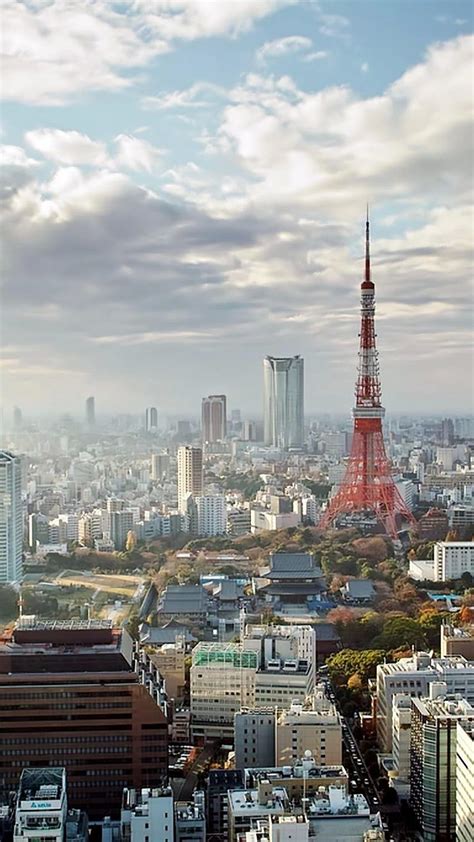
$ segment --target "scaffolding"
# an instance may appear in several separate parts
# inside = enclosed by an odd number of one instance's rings
[[[224,665],[232,667],[236,669],[249,669],[256,671],[258,667],[258,655],[256,651],[242,649],[241,644],[231,643],[206,643],[200,642],[193,651],[192,664],[196,666],[210,667]]]

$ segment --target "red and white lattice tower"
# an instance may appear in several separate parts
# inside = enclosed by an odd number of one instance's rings
[[[354,425],[351,453],[344,478],[339,489],[329,504],[319,524],[322,528],[330,526],[341,514],[364,513],[374,515],[383,525],[387,534],[396,539],[403,520],[415,525],[416,521],[404,501],[394,482],[390,462],[385,452],[382,425],[385,410],[381,404],[381,386],[374,320],[375,312],[375,286],[371,279],[369,236],[369,219],[367,213],[366,231],[365,276],[361,286],[361,321],[360,344],[356,390],[356,403],[353,411]]]

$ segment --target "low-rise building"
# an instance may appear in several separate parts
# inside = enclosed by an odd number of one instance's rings
[[[344,837],[341,827],[336,830],[335,820],[342,815],[347,819],[361,818],[361,838],[364,831],[371,827],[369,806],[363,795],[348,796],[348,775],[343,766],[317,766],[309,750],[300,762],[293,765],[263,769],[250,769],[245,771],[245,788],[228,793],[229,809],[229,842],[237,842],[240,835],[250,830],[257,821],[275,821],[284,817],[307,817],[310,834],[320,839],[323,830],[319,824],[326,817],[332,819],[328,824],[333,839]]]
[[[441,658],[449,657],[459,655],[464,657],[468,660],[474,661],[474,625],[467,628],[457,627],[447,623],[441,625]]]
[[[173,619],[186,619],[191,622],[201,623],[205,623],[209,605],[208,593],[200,585],[186,584],[181,585],[168,585],[159,597],[156,612],[159,622],[165,622]]]
[[[368,579],[349,579],[341,589],[341,594],[344,601],[354,605],[361,605],[371,603],[376,594],[372,580]]]
[[[276,713],[274,707],[255,709],[243,709],[236,713],[234,719],[235,768],[242,769],[256,767],[273,766],[275,762],[275,725]]]
[[[175,805],[175,842],[206,842],[206,825],[205,802],[204,792],[199,790],[193,793],[193,799],[192,803],[186,802],[177,802]]]
[[[327,698],[321,689],[317,689],[313,697],[311,709],[305,708],[301,704],[293,703],[289,709],[280,713],[276,720],[275,739],[275,745],[276,765],[294,764],[309,749],[317,765],[339,765],[342,761],[342,727],[341,718],[335,706]]]
[[[52,842],[63,842],[66,831],[67,809],[66,782],[66,770],[62,768],[47,767],[43,768],[25,768],[21,774],[16,805],[14,832],[13,838],[14,842],[34,842],[44,838]]]
[[[126,788],[123,792],[123,798],[121,816],[121,836],[122,842],[149,842],[158,838],[162,842],[175,842],[174,825],[174,815],[173,796],[171,788],[144,788],[136,790]]]

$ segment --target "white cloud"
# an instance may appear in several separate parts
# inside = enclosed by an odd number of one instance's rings
[[[225,97],[227,93],[224,88],[214,84],[206,82],[197,82],[187,89],[163,92],[153,96],[146,96],[141,99],[141,105],[146,110],[165,110],[189,108],[204,108],[210,106],[212,99]]]
[[[265,64],[268,59],[280,58],[289,55],[309,50],[312,46],[312,40],[307,37],[294,35],[285,37],[264,43],[257,51],[256,56],[257,63]]]
[[[233,399],[258,405],[260,385],[259,360],[264,353],[303,353],[313,377],[309,405],[349,408],[353,387],[358,325],[358,280],[362,272],[364,202],[373,204],[373,269],[378,293],[379,337],[384,388],[388,407],[436,408],[441,399],[456,409],[465,403],[465,385],[453,376],[469,340],[471,254],[470,40],[462,38],[430,48],[424,60],[379,95],[363,98],[345,86],[313,91],[300,89],[291,78],[252,74],[228,94],[218,130],[209,136],[216,156],[207,168],[204,158],[168,166],[155,191],[137,186],[132,177],[111,170],[121,155],[106,151],[106,162],[85,170],[78,165],[61,165],[49,182],[34,178],[38,169],[20,149],[10,154],[24,175],[8,194],[2,230],[7,256],[5,339],[15,349],[6,355],[14,367],[34,334],[36,346],[28,355],[45,372],[53,360],[66,371],[82,371],[87,358],[87,394],[93,387],[111,409],[132,401],[146,406],[158,384],[166,407],[182,410],[198,406],[202,388],[216,389],[215,381],[232,383]],[[51,160],[96,159],[94,142],[66,145],[50,134],[46,148]],[[159,150],[128,145],[122,164],[148,169],[156,165]],[[53,373],[37,393],[28,382],[28,394],[53,406],[58,392]],[[189,381],[194,349],[199,355],[199,369],[213,380],[204,386],[203,374]],[[64,381],[63,401],[76,401],[78,381]],[[13,370],[8,387],[13,400],[20,401],[16,374]],[[169,372],[169,345],[173,354],[173,377]],[[189,388],[183,396],[182,381],[188,376]]]
[[[322,60],[328,57],[329,53],[325,51],[320,50],[320,51],[311,52],[301,58],[303,62],[310,62]]]
[[[215,36],[233,36],[250,28],[254,22],[293,2],[293,0],[240,0],[236,2],[215,2],[208,0],[126,0],[118,5],[107,0],[79,3],[75,0],[53,0],[28,4],[18,0],[3,0],[2,9],[3,50],[2,73],[2,91],[4,98],[35,105],[39,104],[60,105],[81,93],[98,90],[119,91],[134,84],[136,80],[130,72],[146,66],[154,58],[173,49],[176,41]]]
[[[75,131],[67,131],[49,128],[43,128],[27,132],[25,138],[27,143],[46,158],[55,162],[68,165],[104,165],[107,161],[107,156],[105,144],[93,140],[86,135]]]
[[[344,39],[348,38],[350,27],[350,22],[347,17],[337,14],[328,14],[320,13],[319,18],[321,22],[319,29],[320,33],[328,37],[340,38]]]
[[[346,213],[344,203],[379,198],[415,196],[424,190],[425,198],[448,193],[459,198],[466,191],[466,172],[471,160],[471,122],[472,94],[471,84],[472,38],[463,36],[429,49],[425,61],[409,70],[380,96],[360,99],[347,87],[328,88],[316,93],[303,91],[272,77],[266,78],[253,75],[231,93],[231,103],[227,106],[216,142],[227,154],[233,150],[240,164],[250,177],[249,194],[257,201],[288,201],[289,197],[312,206],[339,206]]]
[[[25,151],[22,147],[11,145],[2,145],[0,148],[0,162],[2,167],[10,166],[28,168],[38,166],[39,161],[28,157]]]
[[[115,139],[118,149],[114,160],[115,164],[118,168],[122,167],[130,170],[152,172],[160,161],[163,151],[155,147],[149,142],[130,135],[120,134]]]
[[[368,73],[369,69],[369,65],[368,62],[363,62],[361,65],[360,69],[362,73]]]

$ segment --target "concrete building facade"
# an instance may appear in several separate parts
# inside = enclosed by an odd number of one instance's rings
[[[304,439],[304,360],[298,355],[294,357],[276,357],[268,356],[264,358],[264,444],[285,450],[292,447],[302,447]]]
[[[201,414],[202,440],[205,442],[211,443],[224,440],[226,438],[227,426],[227,400],[225,395],[211,395],[202,399]]]
[[[473,808],[474,780],[474,724],[458,721],[457,725],[456,748],[456,836],[457,842],[471,842],[474,838],[474,812]]]
[[[178,490],[178,508],[181,513],[187,513],[187,499],[190,494],[194,497],[198,497],[202,496],[203,488],[203,457],[201,448],[189,446],[180,446],[177,452]]]

